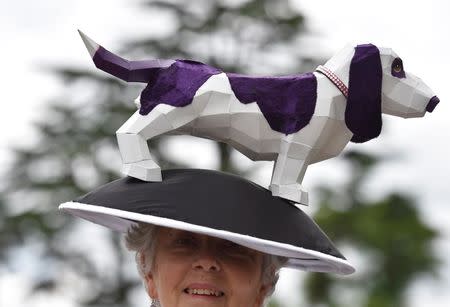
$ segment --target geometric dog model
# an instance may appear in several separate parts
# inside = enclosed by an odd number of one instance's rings
[[[187,60],[162,60],[128,61],[108,51],[80,32],[83,40],[96,66],[100,69],[128,82],[143,82],[147,85],[135,102],[139,109],[116,132],[125,174],[146,181],[161,181],[161,170],[149,152],[147,140],[163,134],[186,134],[228,143],[252,160],[262,160],[275,161],[270,186],[271,194],[302,204],[308,204],[308,195],[301,185],[308,165],[339,155],[349,141],[365,142],[380,135],[382,122],[381,113],[407,118],[424,116],[426,111],[432,112],[439,100],[420,79],[404,71],[402,61],[390,48],[378,48],[371,44],[347,46],[314,72],[288,76],[272,77],[250,76],[223,72],[218,69],[199,62]]]

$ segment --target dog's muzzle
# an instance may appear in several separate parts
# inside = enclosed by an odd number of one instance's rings
[[[426,111],[432,113],[435,108],[440,101],[438,97],[437,96],[433,96],[430,100],[428,104],[427,103]]]

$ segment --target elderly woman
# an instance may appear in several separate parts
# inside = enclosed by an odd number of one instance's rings
[[[154,226],[150,224],[140,223],[131,227],[126,236],[126,243],[128,248],[136,252],[136,260],[138,269],[148,293],[155,305],[159,303],[163,306],[262,306],[264,299],[273,293],[278,277],[278,270],[286,262],[286,258],[262,253],[223,239],[176,229]]]
[[[74,215],[125,233],[125,239],[128,249],[135,252],[138,269],[153,306],[172,307],[207,306],[242,307],[260,307],[273,292],[280,267],[289,267],[303,270],[349,274],[355,271],[352,267],[313,221],[298,208],[286,200],[272,196],[270,191],[240,177],[219,172],[203,170],[163,170],[163,180],[159,182],[144,182],[130,177],[117,180],[101,187],[71,202],[62,204],[60,208]]]

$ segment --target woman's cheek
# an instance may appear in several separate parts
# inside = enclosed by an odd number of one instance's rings
[[[260,281],[262,273],[261,271],[262,265],[261,261],[248,257],[233,257],[227,256],[223,261],[226,265],[230,271],[232,271],[235,278],[240,280],[240,282],[250,285]]]
[[[246,270],[251,271],[255,270],[260,267],[261,267],[261,264],[258,258],[251,255],[245,255],[234,253],[225,253],[221,255],[221,257],[224,261],[229,263],[233,265],[233,266],[237,266],[241,268],[241,270]]]

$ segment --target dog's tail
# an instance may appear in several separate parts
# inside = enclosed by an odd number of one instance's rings
[[[129,61],[107,50],[95,42],[82,32],[78,30],[81,37],[87,48],[89,53],[93,60],[96,67],[125,81],[130,82],[139,82],[148,83],[157,72],[161,69],[169,67],[173,63],[176,61],[172,60],[155,60],[133,61]]]

